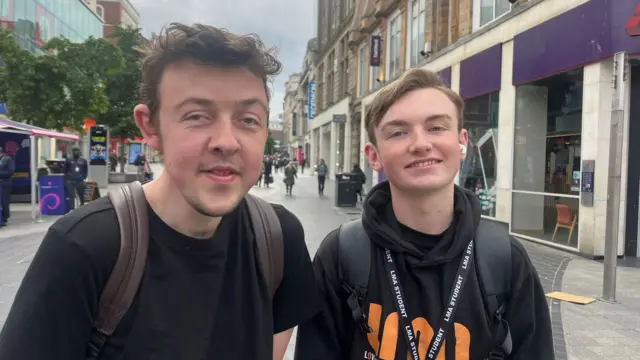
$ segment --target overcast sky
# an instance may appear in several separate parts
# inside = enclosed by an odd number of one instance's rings
[[[140,13],[143,34],[148,37],[153,32],[159,32],[163,26],[171,22],[193,23],[197,22],[225,28],[238,33],[255,33],[259,35],[268,47],[276,45],[280,48],[279,57],[283,64],[283,71],[274,81],[274,94],[271,100],[272,117],[282,112],[284,83],[290,74],[300,71],[308,40],[315,36],[314,17],[314,0],[130,0]]]

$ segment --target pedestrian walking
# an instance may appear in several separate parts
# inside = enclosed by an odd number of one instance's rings
[[[4,148],[0,147],[0,169],[1,203],[0,201],[1,206],[2,224],[6,225],[10,216],[10,204],[12,189],[12,178],[15,173],[15,162],[13,158],[4,152]]]
[[[554,348],[548,303],[538,275],[522,245],[501,226],[488,220],[481,220],[481,205],[476,195],[453,184],[460,165],[466,154],[468,135],[461,122],[464,103],[458,94],[442,84],[437,73],[413,68],[382,89],[370,104],[364,120],[370,142],[364,149],[373,170],[386,172],[389,179],[375,186],[367,195],[362,218],[345,224],[325,238],[314,258],[317,280],[323,294],[323,311],[299,327],[295,355],[296,360],[332,359],[337,360],[376,359],[487,359],[554,360]]]
[[[118,359],[123,360],[162,359],[234,360],[243,359],[282,360],[294,328],[319,311],[313,271],[300,220],[281,205],[273,205],[247,193],[258,179],[268,132],[268,84],[283,66],[255,35],[239,35],[206,25],[173,24],[145,47],[147,54],[141,65],[141,102],[134,110],[135,121],[148,144],[163,154],[165,169],[154,181],[127,185],[59,219],[49,229],[26,273],[0,336],[0,360]]]
[[[284,182],[286,186],[286,194],[291,195],[292,195],[292,189],[295,183],[295,179],[297,178],[297,170],[293,162],[292,161],[285,167],[284,172]]]
[[[70,209],[75,209],[75,199],[77,194],[81,206],[85,204],[85,199],[84,195],[85,189],[85,183],[88,177],[88,161],[84,158],[80,156],[80,149],[75,146],[72,150],[72,156],[67,158],[65,162],[65,168],[64,168],[66,192],[68,197],[68,204]]]
[[[354,173],[356,177],[355,186],[355,191],[358,196],[360,201],[363,201],[363,186],[366,181],[366,176],[357,163],[353,167],[352,173]]]
[[[328,168],[326,164],[325,163],[324,159],[321,158],[316,168],[318,184],[318,191],[320,196],[323,196],[324,189],[326,178],[328,175]]]

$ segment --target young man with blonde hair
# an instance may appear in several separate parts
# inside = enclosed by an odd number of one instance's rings
[[[553,360],[554,356],[548,305],[537,274],[524,248],[499,225],[481,219],[479,201],[475,195],[453,184],[460,165],[466,154],[468,136],[462,121],[464,103],[457,93],[443,86],[437,75],[426,70],[412,69],[382,89],[372,102],[365,116],[365,125],[371,142],[365,146],[366,157],[375,171],[386,173],[388,180],[375,186],[366,199],[362,219],[345,224],[327,236],[317,251],[314,261],[317,280],[323,292],[324,310],[299,328],[296,352],[297,360],[331,359],[338,360],[375,359],[449,360],[510,359]]]
[[[211,26],[172,24],[160,38],[153,40],[142,66],[141,103],[134,110],[135,120],[148,144],[163,154],[164,171],[156,180],[123,188],[111,194],[65,216],[50,227],[20,287],[0,338],[0,359],[5,360],[163,360],[193,360],[282,359],[294,327],[316,313],[314,276],[300,221],[282,206],[269,204],[247,194],[260,175],[268,127],[269,78],[280,72],[281,66],[256,35],[238,35]],[[127,230],[137,229],[135,243]],[[116,298],[132,300],[128,303],[112,301]]]

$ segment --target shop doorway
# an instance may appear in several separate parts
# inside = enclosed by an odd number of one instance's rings
[[[624,250],[625,256],[632,257],[640,257],[640,250],[638,247],[638,241],[640,228],[639,224],[640,188],[640,159],[635,156],[630,155],[640,153],[640,141],[636,141],[640,136],[640,60],[630,60],[631,65],[630,70],[631,77],[630,102],[629,131],[628,151],[627,196],[625,236],[625,243]]]

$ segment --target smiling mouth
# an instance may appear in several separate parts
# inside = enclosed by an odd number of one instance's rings
[[[430,160],[426,161],[414,163],[406,167],[407,168],[418,168],[425,167],[441,163],[443,161],[439,160]]]

